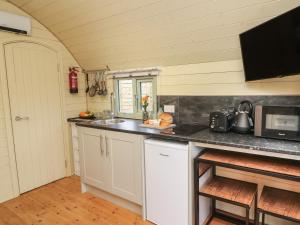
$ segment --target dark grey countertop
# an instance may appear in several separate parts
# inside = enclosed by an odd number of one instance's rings
[[[142,120],[126,119],[121,119],[126,121],[125,122],[117,124],[107,125],[99,125],[91,123],[93,121],[85,120],[87,121],[82,121],[82,120],[78,122],[75,118],[71,119],[68,119],[69,122],[76,122],[77,126],[93,128],[107,130],[116,131],[135,134],[142,135],[150,135],[154,137],[170,139],[178,141],[189,141],[188,138],[189,136],[185,135],[181,135],[165,134],[160,131],[162,130],[147,128],[141,127],[138,125],[142,124]]]
[[[79,117],[75,117],[73,118],[69,118],[68,117],[67,122],[77,123],[78,122],[87,122],[95,120],[97,118],[87,119],[83,119]]]
[[[225,133],[219,133],[213,132],[208,129],[205,129],[190,136],[189,141],[205,143],[211,144],[222,145],[232,147],[244,148],[246,149],[264,151],[279,153],[284,154],[296,155],[300,156],[300,142],[283,140],[272,139],[268,138],[256,137],[252,134],[239,134],[231,132]]]
[[[148,135],[161,138],[170,139],[178,141],[188,141],[204,143],[221,145],[248,149],[255,150],[272,152],[284,154],[295,155],[300,156],[300,142],[280,140],[265,138],[256,137],[252,134],[238,134],[230,132],[228,133],[220,133],[212,132],[207,128],[203,129],[200,131],[191,135],[177,135],[161,133],[161,130],[146,128],[138,126],[143,122],[140,120],[125,119],[124,118],[125,122],[117,124],[106,126],[108,125],[97,125],[90,123],[90,121],[79,121],[75,119],[69,119],[68,122],[76,122],[77,126],[116,131],[144,135]]]

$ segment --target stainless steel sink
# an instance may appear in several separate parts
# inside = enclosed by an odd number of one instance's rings
[[[111,125],[120,123],[125,122],[125,120],[119,119],[108,119],[104,120],[96,120],[91,122],[91,124],[102,125]]]
[[[121,123],[125,122],[125,120],[119,119],[111,119],[107,120],[108,123],[115,124]]]

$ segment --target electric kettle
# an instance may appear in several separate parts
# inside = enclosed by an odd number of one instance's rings
[[[250,133],[252,128],[253,128],[253,121],[252,117],[253,107],[252,103],[250,101],[244,100],[246,101],[243,101],[239,104],[237,112],[232,126],[232,130],[235,132],[244,134],[246,133]]]

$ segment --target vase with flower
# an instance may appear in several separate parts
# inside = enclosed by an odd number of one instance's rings
[[[147,108],[149,104],[149,96],[145,95],[147,96],[143,96],[142,99],[141,106],[142,104],[142,112],[143,110],[142,114],[143,112],[142,117],[145,124],[149,119],[149,111],[148,113]]]

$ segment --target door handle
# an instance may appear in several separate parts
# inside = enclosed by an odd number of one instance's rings
[[[161,153],[160,152],[160,156],[167,157],[169,157],[169,155]]]
[[[15,121],[28,120],[29,120],[29,117],[27,116],[22,117],[20,116],[16,116],[15,119]]]
[[[105,154],[104,153],[104,149],[103,146],[102,142],[103,144],[103,138],[101,134],[100,139],[100,145],[101,155]]]
[[[108,139],[109,138],[105,137],[105,143],[106,153],[106,157],[108,157],[110,153],[109,151],[108,144]]]

